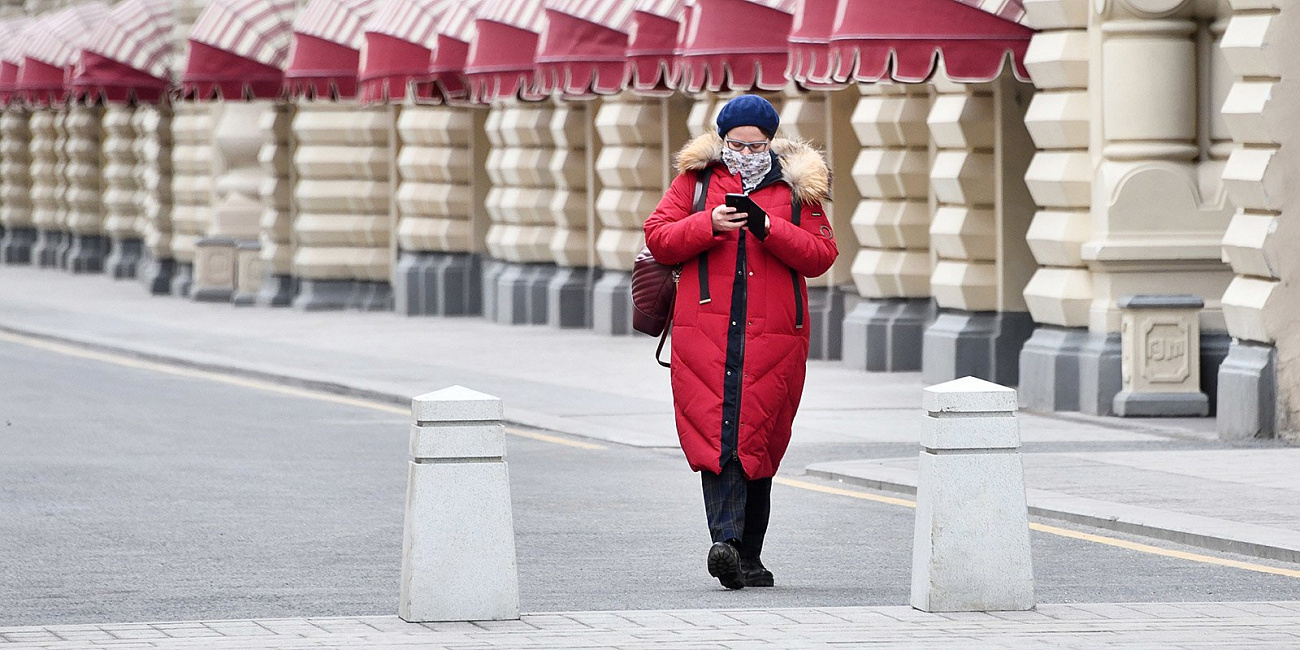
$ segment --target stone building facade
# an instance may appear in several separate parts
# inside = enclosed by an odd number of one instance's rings
[[[433,2],[426,0],[267,0],[262,24],[239,22],[250,1],[171,2],[169,79],[180,89],[161,101],[94,99],[26,101],[22,88],[0,78],[0,97],[14,93],[0,114],[0,261],[140,280],[154,293],[268,308],[395,310],[414,317],[479,317],[506,324],[589,329],[604,337],[630,334],[630,265],[643,244],[640,225],[670,180],[671,153],[691,134],[706,130],[722,101],[741,92],[762,92],[781,109],[783,133],[824,147],[836,171],[830,210],[842,256],[829,273],[810,282],[814,356],[863,372],[919,372],[927,383],[971,374],[1020,388],[1026,409],[1113,415],[1133,385],[1154,393],[1200,392],[1225,438],[1295,437],[1300,409],[1300,334],[1294,331],[1296,263],[1290,256],[1300,204],[1286,176],[1300,164],[1298,54],[1300,7],[1279,0],[916,0],[907,4],[837,0],[576,1]],[[870,53],[887,38],[852,20],[885,21],[918,6],[1000,48],[987,62],[938,32],[921,73],[902,52],[873,69]],[[759,19],[789,32],[754,55],[729,52],[725,27]],[[75,2],[0,2],[0,21],[26,20],[21,39]],[[1129,313],[1150,296],[1184,296],[1157,340]],[[288,52],[310,49],[352,64],[303,72]],[[208,38],[220,24],[263,36],[258,49]],[[1177,415],[1181,407],[1157,394],[1143,402]],[[17,45],[0,58],[20,71],[27,60]],[[1149,374],[1154,361],[1174,369],[1177,381]]]

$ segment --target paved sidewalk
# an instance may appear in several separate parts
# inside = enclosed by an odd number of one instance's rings
[[[1041,605],[1035,612],[928,614],[905,607],[864,607],[751,610],[707,610],[584,612],[526,615],[520,621],[408,624],[395,617],[319,618],[0,628],[0,648],[7,650],[65,650],[86,648],[204,650],[284,650],[306,648],[537,648],[698,649],[872,647],[917,650],[959,648],[963,650],[1045,648],[1280,649],[1300,648],[1300,602],[1260,602],[1254,603],[1102,604]]]
[[[138,284],[22,267],[0,267],[0,330],[46,337],[108,350],[325,388],[405,404],[414,395],[458,383],[505,398],[506,417],[516,423],[623,444],[648,447],[676,447],[667,372],[652,361],[655,341],[647,337],[605,337],[586,331],[496,325],[477,318],[408,318],[389,313],[303,313],[286,309],[243,308],[149,295]],[[1212,419],[1146,420],[1021,413],[1020,422],[1032,499],[1040,514],[1274,559],[1300,562],[1300,480],[1294,470],[1300,451],[1269,442],[1234,447],[1214,440]],[[836,445],[862,449],[866,460],[812,466],[820,475],[903,492],[915,483],[913,448],[925,423],[919,373],[886,374],[851,371],[834,362],[812,362],[793,442],[801,457],[818,460],[817,445]],[[802,468],[786,467],[785,475],[797,475]]]

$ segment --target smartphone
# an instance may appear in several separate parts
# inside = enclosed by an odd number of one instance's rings
[[[748,230],[753,233],[761,240],[766,236],[766,223],[767,215],[748,195],[728,193],[725,197],[725,205],[747,215],[744,219]],[[742,219],[732,219],[734,223]]]

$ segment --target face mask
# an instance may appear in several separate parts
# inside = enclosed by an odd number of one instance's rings
[[[722,158],[730,173],[741,175],[743,188],[747,191],[757,186],[771,169],[771,156],[770,152],[754,153],[740,153],[724,147],[722,153]]]

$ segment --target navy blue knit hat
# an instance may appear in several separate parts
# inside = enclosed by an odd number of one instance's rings
[[[727,102],[719,113],[717,119],[718,133],[725,137],[730,130],[739,126],[755,126],[771,139],[779,126],[779,114],[769,101],[757,95],[745,94],[734,98]]]

